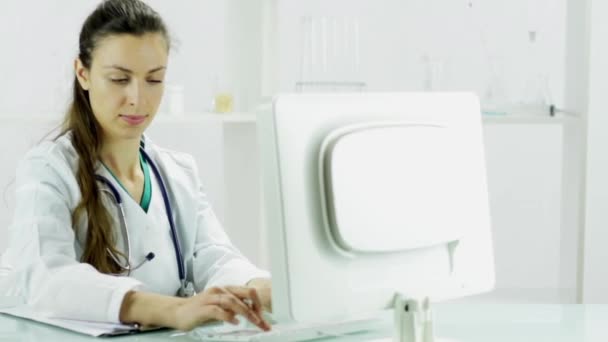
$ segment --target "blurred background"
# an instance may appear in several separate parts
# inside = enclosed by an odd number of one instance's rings
[[[173,1],[146,0],[165,20],[174,39],[160,112],[147,134],[159,144],[195,155],[212,204],[234,242],[250,259],[264,267],[268,265],[261,207],[255,111],[279,92],[474,91],[481,100],[497,268],[497,290],[484,298],[491,300],[554,303],[608,303],[608,273],[604,265],[608,253],[604,246],[608,239],[608,179],[608,158],[603,148],[608,144],[605,131],[608,127],[603,98],[608,86],[608,28],[599,15],[608,11],[608,4],[601,0],[188,0]],[[0,0],[0,189],[0,252],[6,247],[6,227],[10,224],[14,197],[15,167],[22,155],[58,124],[69,102],[79,31],[84,20],[99,2],[91,0],[18,1]]]

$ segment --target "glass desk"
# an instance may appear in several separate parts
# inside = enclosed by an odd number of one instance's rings
[[[561,305],[539,304],[475,304],[463,303],[451,304],[446,303],[435,305],[435,333],[439,341],[486,342],[608,342],[608,305]],[[35,322],[0,314],[0,341],[23,342],[48,341],[74,342],[108,340],[124,342],[145,341],[196,341],[186,334],[181,334],[177,331],[167,330],[120,337],[102,338],[93,338]],[[387,321],[387,329],[331,339],[323,339],[323,341],[390,341],[390,325]]]

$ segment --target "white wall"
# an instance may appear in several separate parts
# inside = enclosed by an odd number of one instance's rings
[[[577,121],[535,124],[531,123],[512,124],[496,123],[485,123],[484,129],[488,182],[496,264],[496,291],[488,297],[495,299],[540,302],[576,302],[576,251],[577,245],[576,230],[562,225],[562,204],[563,190],[562,186],[564,158],[563,149],[568,142],[565,138],[565,132]]]
[[[589,9],[590,17],[589,95],[588,100],[586,172],[586,206],[584,244],[583,301],[587,303],[608,303],[608,269],[606,265],[608,258],[608,249],[605,245],[608,241],[608,154],[606,150],[608,143],[608,112],[605,101],[608,84],[608,50],[606,43],[608,39],[608,24],[602,14],[608,12],[608,2],[601,0],[591,0]]]
[[[46,134],[52,130],[56,123],[48,120],[37,122],[26,120],[16,120],[0,119],[0,144],[2,160],[2,164],[0,164],[0,254],[7,246],[7,230],[8,226],[12,220],[14,206],[15,192],[15,171],[19,160],[23,157],[24,153],[39,142]]]
[[[572,107],[564,89],[577,73],[566,66],[567,60],[576,59],[577,48],[566,51],[568,37],[573,34],[567,28],[577,23],[565,15],[578,7],[575,0],[458,1],[438,0],[325,1],[271,0],[181,0],[177,6],[173,1],[146,0],[163,16],[175,38],[168,75],[168,83],[184,85],[185,91],[185,106],[188,113],[209,109],[216,75],[227,81],[237,94],[237,104],[241,110],[250,108],[260,96],[261,78],[278,78],[275,90],[293,90],[294,82],[299,79],[299,68],[302,49],[301,15],[351,17],[360,18],[360,71],[358,77],[367,83],[370,90],[424,90],[427,77],[426,55],[444,62],[440,89],[469,89],[485,95],[490,81],[490,61],[494,61],[506,100],[516,102],[524,95],[526,76],[537,69],[549,74],[549,84],[553,100],[560,107]],[[78,32],[86,16],[99,1],[95,0],[72,0],[36,1],[34,5],[18,0],[3,0],[0,24],[0,40],[4,43],[0,59],[0,77],[11,81],[0,84],[0,115],[10,115],[60,113],[64,111],[72,78],[72,63],[77,51]],[[278,34],[276,69],[260,74],[262,65],[268,61],[260,59],[262,4],[275,3]],[[529,30],[537,30],[541,64],[536,64],[529,49],[527,35]]]
[[[13,115],[39,115],[60,116],[65,110],[71,89],[73,61],[77,54],[79,30],[86,17],[99,1],[95,0],[61,0],[26,2],[19,0],[2,0],[0,15],[0,39],[2,46],[0,57],[0,76],[3,81],[0,85],[0,116]],[[185,108],[187,112],[198,112],[210,109],[215,76],[227,77],[226,72],[234,68],[226,60],[226,53],[234,54],[234,49],[226,46],[226,2],[219,0],[181,0],[177,6],[174,2],[158,0],[146,0],[164,18],[173,38],[173,47],[170,57],[166,83],[183,85],[185,94]],[[160,111],[167,111],[164,106]]]
[[[329,80],[366,82],[368,91],[452,90],[473,90],[481,97],[483,109],[491,108],[492,100],[487,94],[491,90],[496,95],[493,102],[502,102],[502,107],[516,114],[523,111],[518,105],[531,95],[528,86],[529,77],[542,73],[548,75],[548,103],[579,113],[583,113],[585,73],[580,67],[584,53],[584,1],[574,0],[505,1],[395,0],[372,1],[326,0],[278,0],[274,15],[276,28],[265,35],[266,43],[274,47],[275,53],[268,53],[268,60],[276,60],[274,73],[264,74],[264,84],[279,91],[293,91],[297,81],[324,81]],[[497,251],[497,286],[501,296],[524,300],[574,302],[579,268],[578,249],[580,221],[581,150],[581,123],[574,120],[565,124],[513,125],[499,123],[485,127],[490,185]],[[331,70],[336,64],[331,62],[343,46],[333,44],[331,18],[357,18],[359,27],[359,68],[347,77]],[[439,61],[443,70],[433,85],[429,85],[430,76],[425,57]],[[317,42],[311,42],[302,18],[308,16],[318,20],[312,35]],[[530,47],[529,30],[537,33],[536,51]],[[342,56],[342,63],[353,62],[348,56]],[[305,53],[312,44],[315,48],[311,53]]]
[[[427,88],[428,75],[424,55],[443,61],[443,70],[436,90],[474,90],[483,97],[491,85],[490,61],[495,61],[505,101],[515,103],[524,96],[526,76],[538,69],[549,74],[550,91],[556,105],[580,112],[585,112],[586,71],[579,67],[585,58],[584,45],[585,0],[483,0],[407,0],[183,0],[179,1],[147,0],[165,19],[176,41],[171,53],[167,83],[185,86],[185,110],[190,113],[204,112],[209,108],[216,75],[228,81],[237,95],[237,108],[248,109],[258,104],[263,86],[266,97],[277,91],[291,91],[298,80],[302,50],[301,16],[358,17],[360,29],[360,68],[355,78],[367,83],[369,90],[421,90]],[[570,125],[562,131],[554,126],[510,127],[499,125],[486,128],[490,176],[498,240],[499,286],[506,288],[571,288],[578,265],[576,245],[578,240],[577,191],[577,161],[579,146],[570,143],[580,137],[580,131]],[[0,78],[0,119],[45,116],[57,119],[64,111],[68,98],[79,27],[97,0],[69,0],[37,1],[36,5],[18,0],[3,0],[0,6]],[[194,153],[203,166],[201,172],[217,210],[246,254],[257,255],[252,231],[239,231],[258,215],[246,202],[254,200],[255,186],[246,186],[247,178],[239,179],[239,170],[255,155],[250,148],[239,150],[226,145],[246,141],[254,134],[236,126],[229,132],[221,125],[209,130],[202,139],[195,125],[186,127],[166,122],[151,127],[152,135],[164,145]],[[0,168],[0,190],[12,179],[16,159],[32,142],[21,133],[42,133],[44,125],[20,126],[12,130],[0,120],[2,136],[16,139],[14,145],[0,144],[0,155],[7,156]],[[589,117],[597,128],[589,139],[600,143],[595,150],[590,150],[590,162],[599,164],[588,174],[602,190],[602,165],[600,128],[604,128],[601,113],[603,79],[596,77],[591,81],[595,116]],[[519,244],[530,255],[546,234],[552,244],[530,264],[510,246]],[[601,22],[597,18],[594,72],[601,76],[603,56]],[[533,63],[527,44],[529,30],[537,30],[541,65]],[[603,255],[590,254],[586,260],[592,264],[586,271],[597,269]],[[587,218],[600,223],[601,209],[593,209]],[[0,213],[0,236],[9,219]],[[559,193],[566,194],[560,206],[555,201]],[[560,155],[560,140],[569,152]],[[235,197],[244,183],[243,197]],[[232,177],[235,183],[226,183],[226,177]],[[596,8],[606,6],[595,0]],[[591,191],[587,198],[599,196]],[[262,24],[262,18],[274,19]],[[0,251],[5,240],[0,237]],[[526,232],[532,239],[524,240]]]
[[[504,90],[503,98],[512,105],[526,97],[526,82],[529,76],[541,72],[548,74],[551,97],[558,106],[563,107],[566,66],[566,37],[567,25],[566,14],[567,0],[517,0],[513,1],[491,0],[409,0],[356,1],[346,0],[280,0],[278,4],[277,23],[279,65],[278,74],[278,88],[282,91],[294,91],[294,83],[300,79],[300,64],[304,49],[302,16],[359,18],[360,62],[358,80],[366,82],[369,90],[422,90],[426,87],[428,66],[425,62],[425,56],[444,62],[439,84],[434,90],[474,90],[483,98],[491,84]],[[327,46],[330,61],[335,47],[331,45],[332,28],[328,28],[327,38],[317,33],[319,40],[315,45],[316,64],[322,64],[322,46]],[[537,32],[538,57],[529,45],[528,34],[531,30]],[[348,56],[344,56],[344,62],[348,62]],[[494,78],[491,70],[497,71]]]
[[[566,67],[565,94],[565,109],[578,114],[581,119],[576,126],[567,127],[564,133],[565,137],[564,162],[562,186],[564,194],[563,200],[562,229],[573,227],[563,238],[562,245],[571,241],[578,241],[573,253],[565,254],[570,256],[568,269],[577,274],[576,279],[572,279],[571,272],[564,272],[561,277],[563,282],[574,283],[577,290],[576,301],[582,303],[584,250],[584,246],[585,160],[588,103],[589,85],[589,45],[590,19],[589,0],[567,0],[567,6]]]

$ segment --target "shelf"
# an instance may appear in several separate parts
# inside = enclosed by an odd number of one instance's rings
[[[154,119],[154,123],[158,122],[162,124],[171,123],[189,123],[212,122],[235,123],[256,123],[256,117],[254,113],[240,112],[236,112],[234,113],[219,114],[217,113],[187,113],[179,116],[175,116],[167,113],[158,113]],[[0,122],[9,123],[33,124],[56,125],[60,124],[63,118],[61,117],[36,114],[26,114],[22,115],[8,115],[0,116]]]
[[[234,113],[227,113],[223,114],[215,113],[189,113],[179,116],[163,113],[158,113],[155,119],[155,122],[168,123],[179,123],[183,122],[187,123],[191,122],[193,123],[205,121],[216,121],[228,123],[256,123],[256,117],[254,113],[240,112],[236,112]]]
[[[509,304],[576,304],[576,298],[577,294],[575,289],[549,288],[540,289],[518,288],[498,288],[486,293],[476,295],[452,300],[451,303],[463,303],[471,304],[475,303],[482,304],[496,304],[500,303]]]
[[[54,125],[52,126],[58,125],[62,123],[63,117],[38,115],[28,115],[24,114],[19,116],[15,115],[6,115],[0,116],[0,122],[5,123],[30,124],[38,125],[36,124],[45,125]]]
[[[163,124],[180,123],[220,122],[225,123],[256,123],[257,119],[255,113],[245,112],[238,112],[222,114],[208,113],[189,113],[178,116],[165,113],[158,113],[153,121]],[[506,115],[482,115],[482,122],[485,124],[557,124],[576,123],[582,121],[579,117],[561,114],[553,117],[549,116],[533,115],[524,115],[508,114]],[[22,115],[20,116],[0,116],[0,122],[34,124],[59,124],[63,118],[39,115]]]
[[[512,114],[508,115],[495,116],[487,115],[482,115],[482,122],[485,124],[563,124],[580,122],[580,118],[575,116],[569,115],[544,116],[538,115],[521,115]],[[182,116],[166,116],[159,114],[155,120],[163,122],[197,122],[203,120],[211,120],[235,123],[255,123],[257,120],[256,115],[252,113],[233,113],[227,114],[205,113],[203,114],[189,114]]]
[[[539,115],[526,115],[509,114],[505,115],[482,115],[482,122],[485,124],[556,124],[577,123],[581,121],[579,117],[568,115],[545,116]]]

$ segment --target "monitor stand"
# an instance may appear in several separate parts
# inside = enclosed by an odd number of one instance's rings
[[[413,298],[398,293],[395,297],[394,306],[394,337],[393,341],[398,342],[456,342],[458,341],[443,339],[436,339],[434,335],[433,320],[433,316],[429,297]]]

